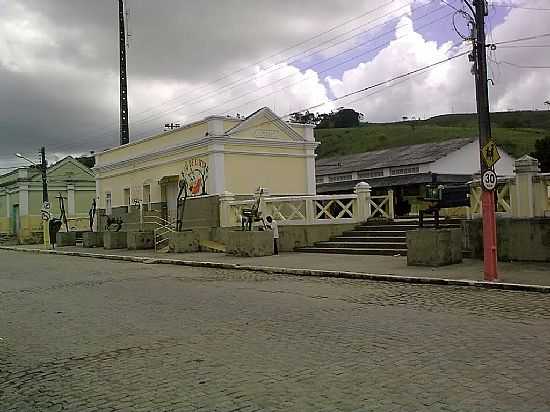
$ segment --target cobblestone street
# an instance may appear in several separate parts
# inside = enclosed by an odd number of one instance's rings
[[[0,251],[0,411],[363,411],[550,411],[550,296],[546,294],[351,280],[306,278],[239,271],[141,264],[62,256],[52,256]]]

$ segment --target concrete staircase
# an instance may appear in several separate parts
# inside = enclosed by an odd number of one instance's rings
[[[18,244],[17,237],[16,235],[10,234],[6,234],[0,233],[0,245],[7,245],[5,246],[11,245],[16,245]]]
[[[393,221],[370,221],[360,225],[351,231],[345,232],[340,236],[334,236],[329,240],[315,243],[314,246],[298,248],[296,250],[300,252],[367,255],[388,255],[393,256],[398,255],[407,256],[406,232],[415,229],[419,227],[418,219],[410,218],[412,219],[397,219]],[[440,220],[440,227],[460,227],[460,220]],[[425,219],[424,227],[434,227],[435,223],[433,219]]]

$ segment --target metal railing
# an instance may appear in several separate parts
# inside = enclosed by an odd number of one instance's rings
[[[168,238],[165,236],[168,234],[176,231],[176,223],[167,220],[157,216],[152,215],[145,217],[143,223],[153,225],[156,227],[153,230],[154,233],[155,251],[157,251],[167,246],[168,242]]]

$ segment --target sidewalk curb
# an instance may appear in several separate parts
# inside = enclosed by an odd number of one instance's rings
[[[280,274],[310,277],[323,277],[349,279],[358,279],[376,281],[394,282],[416,284],[444,285],[451,286],[472,287],[490,289],[544,293],[550,293],[550,286],[523,284],[491,282],[482,281],[425,277],[384,274],[373,274],[357,272],[335,271],[312,269],[284,268],[276,267],[248,265],[202,261],[189,261],[178,259],[144,257],[83,252],[38,249],[7,246],[0,246],[0,250],[6,250],[39,254],[51,254],[82,257],[111,260],[125,261],[146,264],[165,264],[196,267],[201,267],[236,270],[244,270],[261,272],[269,274]]]

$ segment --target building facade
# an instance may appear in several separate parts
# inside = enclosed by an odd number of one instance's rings
[[[96,154],[96,188],[99,208],[105,215],[123,215],[131,211],[134,205],[142,205],[144,211],[160,211],[164,218],[173,221],[176,214],[178,193],[184,182],[188,197],[203,199],[202,208],[212,208],[215,202],[217,214],[217,196],[230,193],[236,196],[250,196],[259,187],[267,188],[271,194],[286,195],[315,195],[315,143],[312,125],[291,124],[279,119],[269,108],[263,108],[246,118],[212,116],[168,132],[107,150]]]
[[[40,242],[42,237],[42,221],[41,217],[42,199],[42,184],[41,173],[35,166],[17,169],[0,177],[0,233],[16,235],[19,241],[25,243]],[[88,213],[92,202],[95,196],[95,179],[92,170],[71,157],[67,157],[48,168],[47,173],[48,193],[52,217],[59,217],[61,213],[59,197],[62,196],[70,230],[85,230],[88,225]]]

